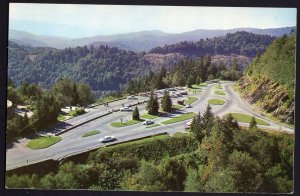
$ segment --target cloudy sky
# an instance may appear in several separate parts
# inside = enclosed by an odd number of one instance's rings
[[[266,28],[271,28],[292,26],[296,26],[296,8],[242,8],[220,7],[199,7],[165,6],[135,6],[101,5],[42,4],[33,4],[11,3],[9,9],[9,28],[12,29],[27,31],[35,34],[46,35],[53,35],[76,38],[97,35],[107,35],[118,34],[148,30],[160,30],[169,33],[178,33],[190,31],[198,29],[227,29],[243,27]]]

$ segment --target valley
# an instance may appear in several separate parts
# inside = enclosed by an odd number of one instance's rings
[[[109,20],[94,20],[95,24],[88,26],[89,20],[84,22],[84,28],[77,28],[75,24],[66,25],[26,20],[11,20],[9,28],[6,136],[6,172],[5,187],[10,188],[59,189],[75,189],[99,191],[155,191],[286,193],[293,192],[295,124],[295,78],[296,24],[272,28],[265,25],[254,28],[240,28],[238,24],[223,29],[219,26],[226,17],[218,17],[218,25],[207,19],[215,28],[186,27],[198,19],[180,21],[189,14],[176,18],[176,25],[167,22],[168,14],[159,20],[148,17],[154,24],[138,21],[145,16],[126,18],[126,14],[120,10],[109,14]],[[94,12],[93,19],[105,9],[96,13],[91,9],[85,13]],[[114,25],[115,15],[124,13]],[[92,36],[80,36],[89,30]],[[234,24],[237,18],[235,14],[230,23]],[[199,18],[203,22],[207,14]],[[182,30],[176,30],[181,22]],[[243,22],[241,26],[252,24]],[[49,27],[42,28],[46,23]]]

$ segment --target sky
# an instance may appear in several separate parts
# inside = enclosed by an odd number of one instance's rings
[[[97,35],[109,35],[151,30],[159,30],[168,33],[179,33],[201,29],[228,29],[245,27],[262,28],[272,28],[292,26],[296,26],[296,8],[244,8],[222,7],[162,6],[141,6],[107,5],[83,5],[61,4],[43,4],[21,3],[10,3],[9,10],[9,28],[11,29],[27,31],[39,35],[53,35],[74,38],[85,37]]]

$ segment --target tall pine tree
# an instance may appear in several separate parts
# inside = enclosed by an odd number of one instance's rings
[[[165,91],[163,97],[161,101],[161,106],[163,111],[167,112],[171,112],[172,110],[172,103],[171,99],[169,95],[169,92],[167,91]]]

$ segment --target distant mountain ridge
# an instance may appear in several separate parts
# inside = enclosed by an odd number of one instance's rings
[[[171,44],[177,43],[183,41],[197,41],[203,39],[224,36],[229,33],[233,33],[239,31],[244,31],[253,33],[258,34],[264,34],[276,37],[280,37],[286,34],[288,35],[293,30],[295,30],[295,27],[284,27],[280,28],[270,28],[266,29],[250,28],[239,28],[224,30],[219,29],[213,30],[200,29],[192,31],[177,34],[173,34],[167,33],[157,30],[136,32],[123,34],[113,35],[102,35],[82,38],[76,39],[71,39],[57,36],[37,35],[28,32],[11,29],[9,31],[9,40],[13,41],[21,45],[30,46],[51,47],[59,49],[70,47],[74,47],[88,45],[106,45],[112,47],[117,47],[121,49],[134,51],[139,52],[145,51],[146,52],[155,47]]]

